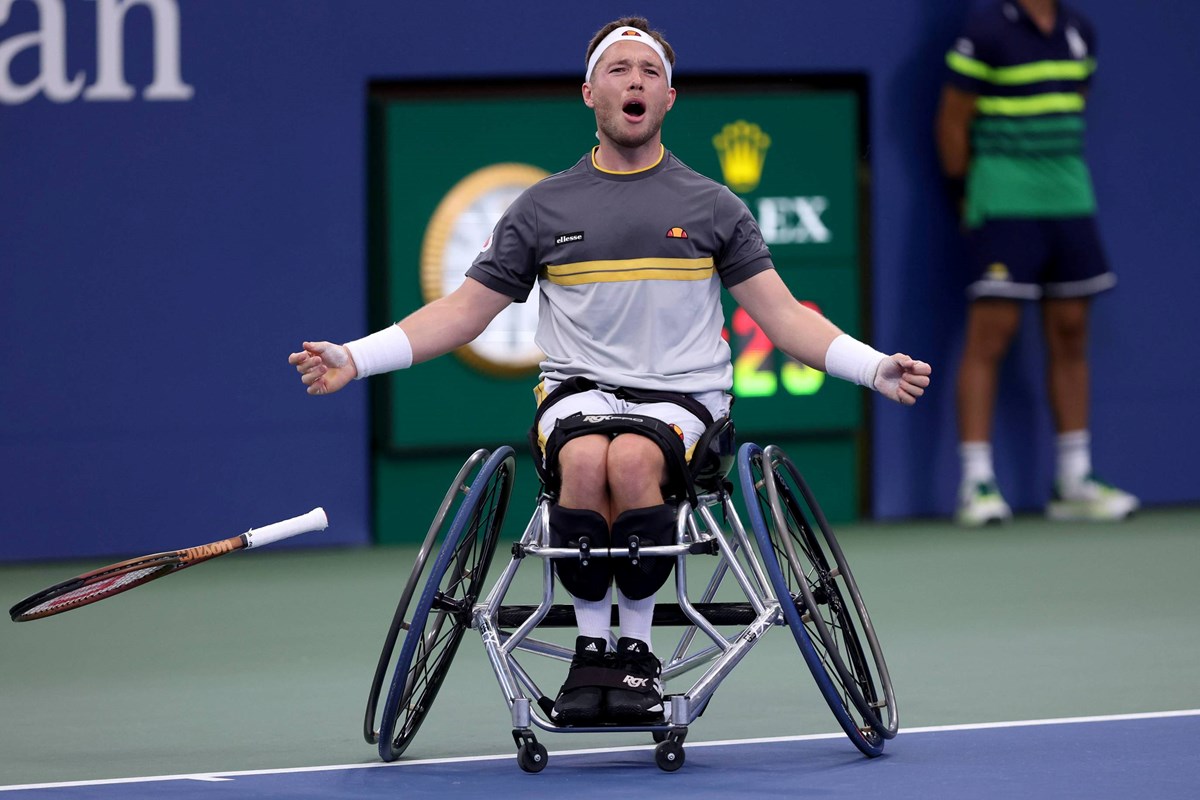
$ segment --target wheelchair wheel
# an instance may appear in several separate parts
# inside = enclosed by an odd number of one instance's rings
[[[368,744],[377,744],[378,732],[375,727],[376,712],[383,682],[387,677],[400,631],[410,629],[409,608],[413,597],[425,583],[428,577],[426,565],[435,546],[443,539],[449,514],[455,501],[462,497],[468,485],[464,482],[475,468],[489,456],[488,451],[480,448],[467,459],[447,491],[414,561],[412,570],[396,607],[373,678],[364,716],[363,735]]]
[[[784,453],[774,446],[763,450],[749,443],[739,452],[739,474],[764,566],[781,603],[783,614],[819,687],[844,731],[859,750],[870,757],[881,754],[885,739],[894,737],[898,728],[893,691],[885,663],[862,598],[839,544],[802,477]],[[817,521],[815,530],[809,517]]]
[[[383,761],[394,761],[407,748],[426,716],[442,684],[465,631],[470,625],[472,608],[481,593],[502,525],[512,486],[515,463],[512,447],[504,446],[489,456],[470,483],[463,479],[473,465],[469,459],[446,497],[466,492],[446,533],[409,621],[403,622],[404,613],[397,609],[398,628],[407,630],[394,667],[390,688],[382,710],[379,730],[374,735]],[[381,664],[390,661],[390,649],[386,645]],[[374,701],[368,706],[368,718],[374,709]],[[414,572],[423,571],[423,564],[418,564]]]

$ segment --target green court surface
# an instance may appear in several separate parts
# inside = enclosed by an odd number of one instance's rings
[[[388,547],[340,550],[256,551],[213,561],[112,599],[53,618],[0,627],[0,785],[373,762],[379,755],[361,736],[363,708],[380,647],[416,548]],[[967,532],[943,521],[845,526],[837,531],[874,619],[895,685],[902,728],[1200,708],[1200,627],[1194,618],[1200,599],[1200,510],[1150,510],[1123,524],[1063,524],[1025,516],[1006,527]],[[837,731],[789,632],[777,629],[741,663],[691,729],[688,742]],[[405,759],[513,752],[508,715],[476,634],[469,630],[443,689]],[[0,600],[7,604],[100,563],[64,562],[0,567]],[[648,743],[649,736],[539,734],[549,751]],[[673,647],[679,629],[655,629],[656,650]],[[543,688],[555,689],[562,664],[547,662]],[[509,551],[502,540],[491,572],[495,578]],[[553,631],[545,637],[569,639],[571,631]]]

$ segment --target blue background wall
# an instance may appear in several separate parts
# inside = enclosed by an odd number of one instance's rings
[[[134,8],[125,20],[126,75],[140,94],[128,102],[52,102],[43,97],[0,107],[0,328],[4,350],[0,403],[0,560],[127,553],[197,543],[324,505],[333,523],[323,542],[363,542],[369,535],[367,393],[361,383],[332,398],[309,398],[285,358],[305,337],[344,341],[366,332],[365,122],[367,82],[372,79],[578,76],[586,40],[605,21],[631,11],[647,15],[679,51],[676,79],[685,103],[687,73],[864,72],[870,77],[874,342],[883,350],[903,349],[934,364],[937,387],[916,410],[874,402],[874,512],[880,518],[949,514],[957,480],[952,382],[964,315],[959,240],[941,197],[931,133],[944,52],[958,30],[966,2],[870,0],[764,2],[716,6],[702,14],[689,2],[589,3],[467,4],[258,0],[180,0],[182,76],[195,93],[187,102],[150,102],[139,91],[153,78],[148,8]],[[1194,243],[1200,112],[1186,89],[1200,72],[1200,4],[1188,0],[1133,5],[1119,0],[1079,0],[1099,28],[1101,69],[1091,99],[1089,140],[1105,236],[1121,285],[1094,306],[1094,453],[1102,474],[1154,504],[1200,501],[1189,465],[1200,446],[1200,431],[1189,407],[1200,392],[1200,374],[1193,366],[1197,324],[1189,306],[1200,296]],[[1033,314],[1005,374],[997,436],[999,478],[1016,507],[1036,509],[1050,491],[1052,438]],[[96,0],[40,0],[66,12],[68,74],[96,74]],[[40,28],[39,6],[31,0],[0,0],[0,44]],[[37,76],[37,48],[13,58],[9,73],[18,84]],[[521,121],[480,119],[478,147],[488,147],[487,127]]]

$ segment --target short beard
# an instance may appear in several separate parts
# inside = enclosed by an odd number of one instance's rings
[[[651,141],[660,133],[665,115],[659,117],[643,127],[637,129],[631,134],[620,131],[619,120],[614,121],[612,117],[605,115],[598,115],[597,124],[601,133],[620,147],[631,149],[635,149]]]

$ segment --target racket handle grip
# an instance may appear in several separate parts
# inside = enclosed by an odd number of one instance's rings
[[[257,529],[251,529],[244,534],[247,549],[264,546],[303,533],[325,529],[328,525],[327,517],[323,509],[318,507],[306,514],[271,524]]]

